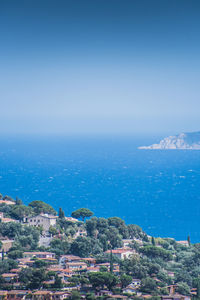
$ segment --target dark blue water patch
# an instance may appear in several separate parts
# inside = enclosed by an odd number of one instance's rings
[[[29,138],[19,139],[0,139],[0,192],[14,197],[19,196],[26,204],[33,200],[42,200],[52,205],[57,209],[63,206],[66,215],[70,215],[72,211],[80,207],[89,207],[96,215],[105,217],[118,216],[122,218],[128,223],[134,223],[139,225],[149,234],[165,237],[173,237],[177,239],[186,239],[189,233],[193,242],[200,241],[199,227],[200,211],[200,151],[185,151],[181,150],[164,151],[138,150],[137,146],[154,142],[146,139],[130,138],[50,138],[42,139]]]

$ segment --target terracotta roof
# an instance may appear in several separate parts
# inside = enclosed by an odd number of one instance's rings
[[[19,275],[15,273],[14,273],[4,273],[0,276],[5,277],[15,277]]]
[[[15,203],[15,202],[7,200],[0,200],[0,204],[14,205]]]
[[[7,295],[8,291],[0,291],[0,295],[2,296]]]
[[[41,291],[37,291],[32,294],[35,295],[46,295],[50,294],[51,296],[52,292],[51,291],[39,290]]]
[[[130,249],[115,249],[113,250],[112,251],[112,253],[115,254],[119,254],[128,252],[132,252],[131,251]],[[111,251],[111,250],[107,250],[106,253],[111,253]]]
[[[54,295],[69,295],[69,293],[67,292],[63,292],[65,291],[61,292],[63,291],[58,291],[54,292]]]
[[[67,262],[66,266],[67,265],[71,265],[73,266],[80,265],[86,265],[86,263],[84,262]]]
[[[82,258],[78,256],[70,255],[62,255],[61,258],[64,258],[72,260],[81,260]]]
[[[69,273],[73,273],[73,271],[69,269],[57,268],[53,268],[49,267],[48,270],[51,271],[58,272]]]
[[[37,251],[39,252],[36,251],[34,252],[24,252],[24,254],[30,255],[28,254],[33,255],[38,255],[36,254],[41,255],[48,255],[49,254],[54,256],[55,254],[51,252],[43,252]]]
[[[19,273],[21,270],[21,268],[17,269],[11,269],[10,272],[13,273]]]
[[[91,262],[89,261],[93,262],[96,262],[96,259],[92,258],[82,258],[81,260]]]
[[[26,294],[30,292],[31,291],[25,290],[10,290],[12,291],[8,291],[8,294],[12,295],[13,294],[17,295],[20,294]]]
[[[17,222],[17,220],[9,218],[1,218],[3,224],[4,223],[13,222]]]

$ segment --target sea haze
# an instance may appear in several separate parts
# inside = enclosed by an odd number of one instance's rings
[[[199,204],[200,200],[200,151],[180,150],[137,150],[138,146],[156,142],[160,139],[116,138],[52,138],[25,138],[21,139],[11,138],[1,138],[0,145],[0,193],[19,197],[27,204],[33,200],[43,200],[56,208],[63,207],[67,216],[74,210],[81,207],[88,207],[98,216],[108,217],[117,216],[122,218],[128,223],[138,224],[150,235],[165,237],[173,237],[177,239],[186,239],[190,234],[192,242],[200,242],[199,224],[200,216]]]

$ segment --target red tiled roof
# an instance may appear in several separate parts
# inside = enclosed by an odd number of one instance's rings
[[[113,250],[112,251],[112,253],[115,254],[119,254],[129,252],[132,250],[122,249],[115,249]],[[111,250],[107,250],[106,253],[111,253],[111,251]]]
[[[36,254],[43,255],[49,255],[47,254],[56,255],[54,253],[50,252],[44,252],[40,251],[42,252],[38,251],[39,252],[36,251],[34,252],[24,252],[24,254],[30,255],[28,254],[32,255],[30,254],[34,255],[38,255]]]

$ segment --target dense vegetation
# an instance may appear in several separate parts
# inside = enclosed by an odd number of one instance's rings
[[[126,225],[124,221],[118,217],[102,218],[92,217],[93,213],[87,209],[80,209],[72,213],[72,217],[83,220],[74,222],[65,218],[64,210],[59,209],[56,226],[49,229],[52,239],[48,248],[38,246],[39,237],[43,229],[39,227],[34,227],[28,226],[22,222],[25,217],[32,216],[42,213],[56,214],[55,210],[49,205],[41,201],[33,201],[28,206],[24,205],[20,199],[16,199],[15,205],[0,204],[0,211],[7,217],[15,219],[20,222],[0,223],[0,234],[1,238],[6,238],[13,239],[14,243],[8,252],[6,257],[3,256],[0,265],[0,274],[8,272],[12,269],[17,267],[18,263],[16,259],[23,257],[23,251],[43,250],[47,250],[55,253],[57,258],[64,254],[71,254],[83,257],[95,257],[97,263],[110,262],[110,271],[104,267],[98,272],[94,273],[88,273],[84,272],[69,279],[69,285],[74,286],[77,284],[84,285],[90,283],[94,289],[105,287],[110,290],[116,289],[116,286],[119,282],[121,289],[129,285],[134,277],[141,280],[140,292],[158,296],[163,294],[167,294],[167,286],[173,284],[177,284],[177,292],[185,295],[189,295],[192,288],[197,288],[197,297],[200,291],[200,244],[191,244],[188,237],[188,246],[181,245],[171,238],[157,238],[149,237],[139,226],[132,224]],[[19,275],[19,279],[24,288],[36,289],[46,286],[41,282],[54,278],[54,288],[61,288],[62,284],[60,278],[52,272],[47,272],[46,267],[51,263],[35,259],[33,266],[27,269],[22,269]],[[105,252],[108,250],[122,247],[124,239],[131,239],[129,246],[134,250],[134,254],[128,259],[121,260]],[[112,273],[112,263],[118,263],[120,268],[118,276]],[[0,276],[0,286],[5,288],[3,278]],[[77,235],[80,230],[85,233],[83,236]],[[7,200],[15,201],[6,195]]]

